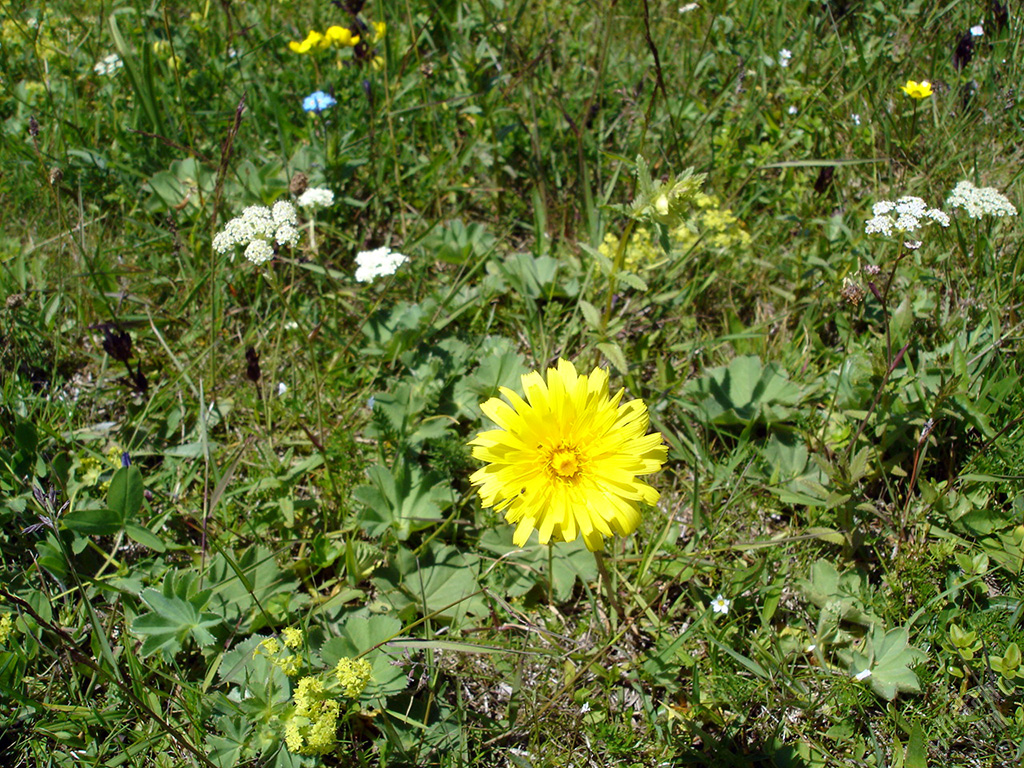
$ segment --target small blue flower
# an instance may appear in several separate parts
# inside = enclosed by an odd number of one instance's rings
[[[304,99],[302,104],[305,111],[319,113],[337,104],[335,97],[322,91],[315,91]]]

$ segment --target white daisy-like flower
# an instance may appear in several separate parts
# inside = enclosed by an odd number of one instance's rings
[[[725,598],[720,594],[711,602],[710,607],[713,612],[725,615],[728,614],[731,604],[731,600]]]
[[[393,251],[388,247],[384,246],[373,250],[358,253],[355,260],[358,266],[355,275],[355,279],[360,282],[372,282],[376,277],[393,275],[400,266],[409,260],[407,256]]]
[[[999,217],[1016,216],[1017,210],[1007,197],[993,187],[977,188],[970,182],[965,180],[958,183],[947,199],[946,204],[952,208],[962,208],[973,219],[979,219],[987,215]]]
[[[298,198],[297,203],[300,207],[307,208],[312,208],[327,207],[333,204],[334,200],[334,194],[332,190],[325,188],[307,188]]]

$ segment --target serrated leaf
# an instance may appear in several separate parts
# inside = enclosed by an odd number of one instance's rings
[[[628,271],[621,271],[617,274],[617,278],[622,282],[634,289],[640,291],[646,292],[650,289],[647,284],[640,276]]]
[[[585,321],[590,328],[594,329],[598,329],[601,324],[600,313],[594,305],[585,300],[580,300],[578,304]]]
[[[624,354],[618,344],[611,342],[605,342],[597,344],[597,349],[609,360],[616,369],[622,373],[628,373],[629,368]]]

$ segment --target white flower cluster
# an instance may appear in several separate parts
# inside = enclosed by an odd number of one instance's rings
[[[293,205],[285,201],[278,201],[272,209],[262,206],[251,206],[244,209],[241,215],[229,221],[221,232],[214,237],[213,248],[218,253],[230,253],[233,261],[235,246],[246,245],[244,256],[255,264],[261,264],[274,257],[273,241],[282,246],[295,246],[298,242],[297,215]]]
[[[949,227],[950,219],[943,211],[933,208],[929,209],[921,198],[912,196],[904,196],[895,201],[881,201],[875,204],[872,209],[873,217],[866,222],[865,234],[882,234],[890,237],[894,231],[901,234],[909,234],[915,232],[924,225],[936,222],[945,227]]]
[[[119,69],[123,67],[123,62],[117,53],[112,53],[96,62],[93,69],[99,76],[107,76],[115,74]]]
[[[793,55],[791,51],[783,47],[779,52],[779,63],[780,67],[785,68],[789,66],[792,55]]]
[[[297,204],[303,208],[310,208],[327,207],[333,204],[334,200],[334,193],[330,189],[324,188],[309,188],[298,197]]]
[[[365,251],[358,253],[355,260],[358,266],[355,275],[355,279],[360,282],[372,282],[376,277],[393,275],[397,268],[408,261],[408,257],[396,252],[392,252],[390,248],[385,246],[369,251]]]
[[[955,187],[945,203],[952,208],[963,208],[972,219],[979,219],[986,215],[1000,217],[1017,215],[1017,209],[1005,196],[992,187],[978,188],[968,181],[961,181]]]

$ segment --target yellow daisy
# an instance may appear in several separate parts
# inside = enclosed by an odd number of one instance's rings
[[[521,377],[527,401],[508,388],[500,388],[508,402],[493,397],[481,405],[483,412],[500,428],[479,433],[471,442],[474,457],[488,463],[471,476],[471,484],[479,486],[482,503],[503,512],[510,523],[518,524],[513,539],[516,546],[525,545],[534,529],[538,530],[540,543],[575,540],[581,535],[590,551],[603,550],[603,538],[614,533],[624,536],[635,530],[640,520],[639,503],[656,504],[660,493],[636,476],[658,472],[668,456],[660,433],[646,434],[649,422],[646,404],[637,399],[620,406],[624,390],[609,396],[607,371],[596,367],[590,375],[578,375],[572,363],[559,359],[557,367],[547,369],[547,383],[537,371]]]

